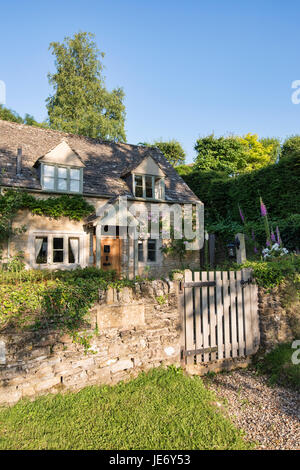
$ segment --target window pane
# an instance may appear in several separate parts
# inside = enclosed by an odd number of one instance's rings
[[[47,237],[36,237],[35,242],[35,249],[36,263],[39,264],[46,264],[47,262],[48,245],[48,241]]]
[[[44,170],[43,168],[44,176],[47,176],[54,177],[54,173],[55,167],[53,166],[48,165],[44,165]]]
[[[74,180],[70,180],[70,191],[75,192],[79,192],[80,190],[80,181]]]
[[[142,186],[143,182],[142,181],[142,176],[137,176],[136,174],[135,178],[135,182],[136,186]]]
[[[143,197],[143,177],[141,176],[136,175],[135,178],[135,196],[138,197]]]
[[[46,189],[54,189],[54,178],[46,176],[44,176],[43,188],[44,187]]]
[[[66,180],[67,176],[67,170],[66,168],[58,167],[58,177],[61,178],[65,178]]]
[[[161,179],[162,178],[155,178],[155,198],[161,199],[163,198],[162,189],[163,183]]]
[[[58,181],[58,190],[66,191],[67,189],[67,181],[68,180],[59,178]]]
[[[76,169],[70,169],[70,178],[76,180],[80,180],[80,170]]]
[[[59,263],[63,262],[63,250],[59,251],[54,250],[53,253],[53,263]]]
[[[143,246],[143,242],[138,242],[138,260],[139,262],[143,262],[144,261]]]
[[[143,197],[143,188],[139,186],[136,186],[135,191],[135,196],[138,197]]]
[[[151,262],[155,262],[156,260],[156,240],[153,240],[149,239],[147,243],[147,260]]]
[[[153,197],[152,184],[152,177],[147,176],[145,177],[146,193],[146,197],[152,198]]]
[[[56,249],[63,249],[63,238],[53,238],[53,248]]]
[[[79,239],[77,238],[69,238],[68,243],[68,262],[71,263],[78,263],[79,261]]]

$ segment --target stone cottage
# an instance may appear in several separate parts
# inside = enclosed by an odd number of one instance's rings
[[[0,120],[0,184],[1,188],[18,188],[28,192],[38,198],[54,197],[63,194],[73,195],[80,194],[96,209],[94,214],[79,222],[65,218],[53,219],[33,214],[28,210],[19,211],[13,222],[13,228],[26,226],[24,233],[12,237],[8,242],[3,254],[9,258],[19,251],[24,253],[26,266],[31,268],[70,269],[77,267],[96,266],[106,270],[115,269],[122,275],[130,277],[141,275],[146,271],[154,275],[166,275],[172,269],[180,267],[177,256],[165,254],[160,250],[165,240],[153,237],[149,231],[132,238],[128,233],[136,227],[139,214],[157,208],[160,214],[165,208],[189,206],[197,210],[200,217],[197,232],[199,240],[196,248],[187,253],[184,263],[190,267],[199,267],[200,250],[203,242],[203,205],[157,148],[107,142],[80,136]],[[121,212],[126,202],[129,218]]]

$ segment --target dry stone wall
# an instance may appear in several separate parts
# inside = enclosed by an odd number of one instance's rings
[[[260,335],[261,349],[266,350],[270,350],[276,345],[281,343],[290,342],[294,339],[300,339],[300,302],[296,295],[293,295],[293,300],[287,298],[287,294],[288,286],[284,286],[268,290],[263,288],[259,288],[258,298],[260,329]]]
[[[57,331],[4,331],[0,333],[0,405],[16,403],[20,399],[26,397],[32,398],[45,393],[69,390],[77,390],[88,385],[101,384],[114,384],[134,377],[142,371],[165,364],[180,365],[180,348],[183,344],[182,333],[182,325],[178,308],[177,282],[161,281],[137,282],[134,288],[124,288],[120,291],[113,289],[103,292],[98,303],[90,310],[85,330],[80,333],[90,336],[90,349],[86,352],[82,346],[73,342],[71,337],[66,334],[62,335]],[[276,290],[270,292],[259,288],[259,305],[261,344],[263,349],[270,349],[280,342],[291,341],[295,336],[300,325],[300,302],[288,308],[283,307],[282,294]],[[229,367],[241,367],[240,362]],[[203,367],[203,373],[208,371],[208,367]]]
[[[88,385],[99,384],[112,384],[134,377],[140,372],[164,364],[180,364],[180,343],[179,339],[181,330],[177,306],[176,284],[163,281],[154,281],[136,284],[135,289],[125,288],[118,292],[114,289],[110,289],[103,295],[103,299],[90,310],[89,320],[90,326],[85,333],[91,336],[89,340],[91,347],[87,353],[83,347],[76,343],[67,335],[61,335],[57,332],[26,332],[6,331],[0,335],[0,404],[12,404],[24,397],[34,397],[40,394],[62,390],[76,390]]]

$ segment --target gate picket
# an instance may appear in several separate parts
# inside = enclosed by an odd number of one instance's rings
[[[238,319],[238,343],[239,349],[238,347],[239,355],[240,357],[245,355],[245,350],[244,329],[243,307],[242,291],[242,287],[241,284],[242,276],[241,271],[237,271],[236,275],[237,277],[237,297]]]
[[[245,342],[246,342],[245,346],[246,352],[245,350],[246,355],[252,354],[253,348],[253,327],[252,320],[251,303],[250,290],[250,286],[245,283],[243,288],[244,294],[243,298],[244,302],[244,310],[245,332]],[[251,270],[247,269],[243,269],[242,272],[243,280],[246,281],[251,277]]]
[[[185,307],[186,329],[186,349],[189,350],[195,349],[194,338],[194,329],[193,294],[193,288],[185,288]],[[192,272],[189,270],[185,270],[185,281],[188,282],[192,281]],[[194,364],[194,356],[187,356],[187,364]]]
[[[202,310],[203,332],[203,348],[205,348],[209,347],[209,333],[208,312],[208,288],[203,286],[202,291]],[[206,282],[208,279],[207,272],[203,271],[201,274],[201,281]],[[204,353],[204,362],[208,362],[209,358],[209,354],[208,353]]]
[[[195,288],[194,290],[195,308],[195,345],[196,349],[200,349],[203,348],[203,344],[201,319],[200,290],[199,288]],[[194,281],[199,283],[200,279],[200,272],[195,272],[194,275]],[[201,359],[202,359],[202,355],[196,355],[196,361],[197,363],[202,362]]]
[[[217,320],[217,335],[218,355],[218,359],[222,359],[223,357],[224,350],[223,327],[223,316],[224,316],[222,296],[222,283],[221,272],[217,271],[219,272],[216,272],[216,298]]]
[[[230,338],[230,323],[229,310],[230,304],[229,289],[228,272],[223,272],[223,285],[224,307],[224,340],[225,358],[229,358],[230,356],[231,349]]]
[[[236,299],[236,286],[235,273],[234,271],[230,271],[229,275],[230,281],[230,310],[231,332],[232,354],[232,358],[237,357],[238,348],[237,337],[237,322]]]
[[[215,289],[212,285],[210,288],[209,286],[209,312],[210,334],[210,346],[213,348],[217,346],[216,339],[216,321],[215,300]],[[213,282],[214,278],[214,272],[208,272],[208,280]],[[216,352],[211,352],[211,359],[212,361],[216,360]]]

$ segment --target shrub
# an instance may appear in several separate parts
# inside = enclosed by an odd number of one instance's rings
[[[258,285],[265,288],[273,288],[281,284],[284,280],[289,280],[292,282],[298,282],[298,276],[300,272],[300,256],[291,254],[283,258],[277,258],[270,261],[248,261],[241,266],[247,268],[252,268],[254,277]]]
[[[281,344],[270,352],[261,360],[256,363],[257,372],[268,374],[271,385],[277,383],[283,385],[288,385],[294,388],[300,389],[300,364],[293,364],[292,360],[292,356],[294,352],[290,344]]]

